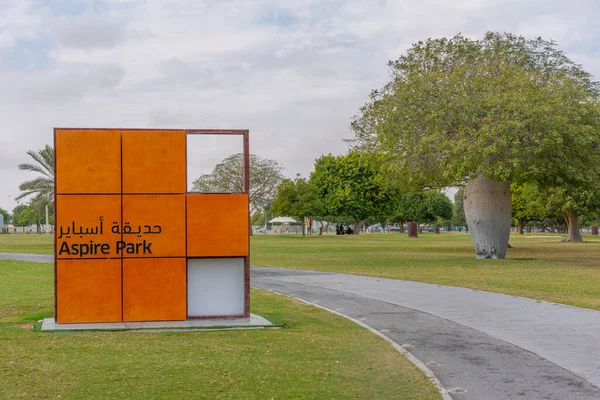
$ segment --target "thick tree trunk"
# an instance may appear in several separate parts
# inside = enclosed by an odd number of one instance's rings
[[[567,223],[568,236],[567,241],[574,242],[583,242],[583,240],[579,228],[578,213],[572,210],[570,210],[565,214],[565,218]]]
[[[418,227],[416,223],[414,222],[409,222],[407,223],[408,237],[418,237],[417,230],[418,232]]]
[[[400,221],[399,224],[399,233],[403,233],[405,232],[404,228],[403,224],[404,226],[404,221]]]
[[[518,220],[518,234],[524,234],[524,225],[525,223],[523,219],[519,219],[521,220]]]
[[[303,217],[302,219],[302,236],[305,237],[306,231],[305,219]]]
[[[593,225],[592,227],[591,225],[591,235],[597,236],[599,233],[598,227],[597,225]]]
[[[434,234],[439,234],[440,232],[440,228],[436,226],[434,228]]]
[[[355,220],[355,222],[353,232],[354,235],[358,235],[360,232],[363,226],[364,226],[365,220],[359,220],[361,221]]]
[[[511,224],[511,206],[510,183],[488,180],[481,174],[477,179],[469,181],[465,187],[464,194],[464,205],[466,221],[476,252],[476,258],[480,259],[485,258],[504,259],[507,250]]]

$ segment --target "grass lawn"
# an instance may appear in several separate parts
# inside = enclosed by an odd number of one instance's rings
[[[43,235],[31,234],[27,235],[21,234],[4,234],[0,236],[0,253],[4,252],[13,253],[40,254],[54,254],[54,243],[52,235]]]
[[[600,310],[600,237],[584,236],[585,243],[561,243],[561,235],[512,235],[510,242],[514,248],[509,249],[506,260],[477,260],[469,235],[462,233],[421,234],[418,238],[408,238],[406,234],[369,234],[345,236],[327,235],[303,238],[299,235],[255,235],[252,239],[252,265],[328,271],[400,279],[472,288],[533,298]]]
[[[52,315],[53,293],[53,269],[50,263],[34,263],[0,260],[0,399],[25,398],[78,398],[90,399],[111,398],[260,399],[439,399],[437,391],[422,374],[387,343],[352,322],[291,299],[263,291],[252,291],[252,311],[286,323],[289,328],[246,331],[145,333],[135,332],[75,333],[55,333],[33,332],[28,328],[38,319]]]
[[[408,238],[406,234],[389,234],[366,234],[354,236],[319,235],[303,238],[299,235],[256,235],[251,238],[252,254],[251,261],[253,265],[340,272],[466,287],[557,302],[600,310],[600,237],[584,235],[585,243],[560,243],[565,235],[539,234],[511,235],[511,243],[514,248],[509,249],[506,260],[475,260],[475,254],[469,235],[464,233],[421,234],[418,239]],[[53,254],[52,236],[0,235],[0,252],[44,253]]]

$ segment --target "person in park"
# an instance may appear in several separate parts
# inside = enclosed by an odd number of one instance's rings
[[[592,200],[600,198],[600,87],[584,69],[572,61],[552,42],[540,38],[530,39],[505,33],[490,32],[480,39],[472,39],[460,35],[450,38],[432,39],[416,43],[398,59],[389,63],[391,79],[382,89],[372,91],[369,99],[352,121],[352,128],[355,134],[351,144],[354,150],[382,155],[389,166],[391,183],[411,191],[452,186],[464,186],[464,206],[466,219],[478,258],[505,258],[511,223],[511,184],[533,183],[552,194],[564,206],[564,215],[568,223],[568,240],[581,241],[577,217],[595,207]]]

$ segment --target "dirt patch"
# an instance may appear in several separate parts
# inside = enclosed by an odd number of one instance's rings
[[[18,328],[31,330],[32,329],[34,324],[32,323],[28,323],[26,324],[14,326]]]
[[[527,238],[552,238],[561,239],[562,237],[563,236],[551,235],[525,235],[523,236],[518,236],[516,237]]]

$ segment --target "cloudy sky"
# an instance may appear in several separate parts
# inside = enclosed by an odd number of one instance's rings
[[[0,0],[0,207],[10,210],[14,207],[19,183],[32,176],[16,169],[18,164],[27,160],[26,151],[52,143],[52,127],[250,128],[252,152],[284,164],[286,175],[309,174],[315,158],[324,153],[343,153],[347,149],[341,139],[350,137],[349,122],[372,88],[381,87],[388,75],[386,62],[399,56],[413,42],[430,37],[450,36],[459,33],[479,38],[486,30],[505,31],[555,40],[574,59],[600,79],[600,2],[596,0],[346,0],[106,0],[88,1],[66,0]],[[191,158],[196,172],[208,167],[217,158],[234,150],[212,141],[196,146]]]

